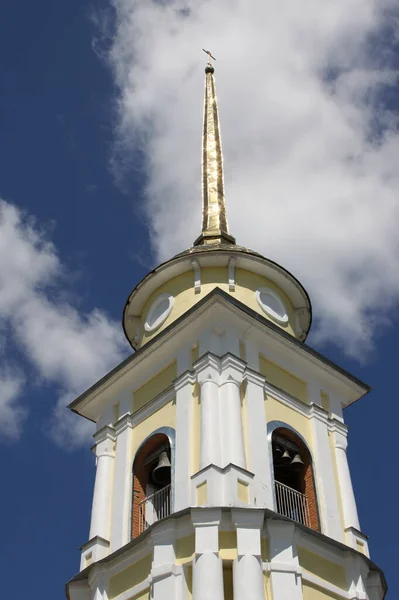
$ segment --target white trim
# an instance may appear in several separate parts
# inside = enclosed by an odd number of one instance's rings
[[[280,323],[287,323],[289,318],[288,315],[287,310],[284,303],[275,291],[270,288],[262,287],[257,289],[255,293],[256,299],[263,312],[273,319]],[[281,314],[277,312],[272,308],[263,302],[261,298],[262,294],[268,295],[276,302],[278,307]]]
[[[174,304],[174,298],[171,294],[167,293],[163,293],[158,296],[153,302],[147,312],[146,319],[144,324],[144,328],[146,332],[153,332],[164,323],[170,314],[173,308]],[[155,312],[161,303],[165,301],[165,299],[169,301],[168,308],[163,311],[155,320],[152,324],[149,324],[151,321]]]
[[[194,287],[195,293],[200,293],[201,291],[201,271],[200,266],[198,261],[193,259],[191,262],[194,273]]]
[[[236,259],[235,257],[231,257],[229,260],[228,265],[228,273],[229,291],[235,291],[236,281],[235,273]]]

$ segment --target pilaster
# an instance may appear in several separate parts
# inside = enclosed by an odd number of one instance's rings
[[[175,525],[174,521],[166,521],[168,522],[158,524],[151,534],[151,541],[153,545],[153,558],[150,578],[152,589],[151,596],[152,600],[164,600],[169,598],[179,600],[183,600],[183,572],[182,567],[176,564],[176,557],[174,548],[175,540]]]
[[[264,518],[264,514],[263,510],[242,510],[232,509],[232,519],[235,525],[237,533],[237,546],[238,556],[233,563],[233,578],[234,600],[265,600],[264,580],[261,557],[261,532]]]
[[[200,469],[212,464],[222,467],[222,442],[220,433],[221,429],[219,405],[219,358],[209,353],[199,359],[194,365],[195,370],[200,388],[201,421],[200,458]]]
[[[266,427],[267,417],[265,410],[264,388],[265,378],[249,368],[246,368],[244,375],[245,384],[244,407],[246,434],[248,449],[247,465],[249,470],[254,473],[254,487],[255,505],[273,509],[273,482],[270,461]]]
[[[93,498],[91,523],[89,539],[91,539],[97,536],[109,541],[112,492],[112,482],[114,470],[115,446],[115,431],[113,427],[107,426],[97,432],[94,437],[96,441],[94,448],[97,463],[96,470],[96,474]]]
[[[174,510],[179,511],[191,504],[191,488],[190,475],[192,446],[191,441],[191,434],[193,427],[193,386],[195,383],[195,377],[193,373],[187,371],[180,376],[174,383],[176,398],[176,443],[175,462],[174,485]]]
[[[310,409],[310,422],[313,441],[313,465],[317,487],[319,510],[322,523],[322,532],[336,540],[343,542],[343,526],[339,506],[338,491],[336,488],[336,484],[333,459],[329,437],[328,428],[328,414],[322,407],[317,404],[313,403]],[[320,389],[318,389],[318,396],[320,399]]]
[[[223,572],[222,561],[219,555],[219,527],[221,519],[221,509],[208,510],[192,509],[192,522],[195,532],[195,556],[193,562],[193,600],[224,600]]]
[[[269,541],[270,561],[270,575],[273,597],[277,600],[289,598],[289,600],[302,600],[303,596],[302,591],[301,570],[299,566],[295,540],[295,525],[289,522],[268,520],[267,525]]]
[[[129,414],[125,413],[123,417],[115,424],[116,441],[115,467],[112,509],[111,542],[110,551],[113,552],[127,543],[130,538],[129,533],[132,487],[132,450],[133,430]]]
[[[220,420],[223,444],[222,453],[224,465],[231,463],[236,465],[242,468],[246,467],[241,406],[240,387],[243,381],[243,375],[245,368],[245,363],[231,354],[227,354],[220,360],[220,387],[219,391],[220,403]]]

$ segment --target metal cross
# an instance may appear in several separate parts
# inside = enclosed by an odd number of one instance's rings
[[[208,50],[203,49],[203,51],[207,54],[209,58],[208,59],[208,64],[212,64],[211,63],[210,59],[216,60],[216,58],[212,55],[210,51]]]

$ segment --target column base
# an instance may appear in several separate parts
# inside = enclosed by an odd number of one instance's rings
[[[254,486],[253,484],[254,474],[247,470],[230,463],[222,468],[212,464],[199,471],[191,477],[192,483],[192,506],[255,506]]]
[[[109,554],[110,546],[110,541],[98,536],[96,536],[84,544],[80,547],[81,553],[81,557],[80,570],[83,570],[91,564],[100,560],[105,557]]]

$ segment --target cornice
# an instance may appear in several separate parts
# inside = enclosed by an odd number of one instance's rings
[[[188,385],[194,385],[196,382],[196,376],[194,371],[192,370],[187,370],[174,380],[173,384],[176,392],[180,390]]]

